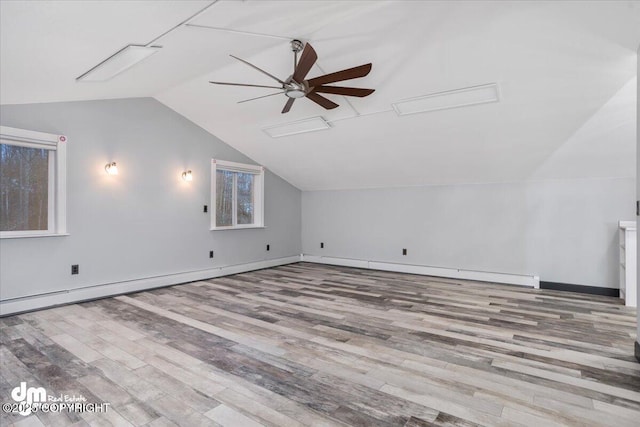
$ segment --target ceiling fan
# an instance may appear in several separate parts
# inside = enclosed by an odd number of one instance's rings
[[[317,54],[309,42],[305,45],[299,40],[291,40],[291,47],[294,54],[294,69],[293,74],[284,80],[280,79],[252,64],[233,55],[230,56],[261,72],[277,82],[282,86],[272,86],[249,84],[209,81],[213,84],[239,86],[281,89],[278,92],[241,101],[240,103],[277,95],[284,94],[289,98],[281,113],[288,113],[297,98],[306,97],[326,109],[332,109],[340,106],[319,93],[326,93],[346,96],[363,97],[370,95],[376,90],[338,86],[327,86],[327,84],[363,77],[369,74],[372,67],[371,63],[366,64],[332,73],[309,79],[305,79],[308,73],[317,60]],[[299,63],[296,55],[303,49]]]

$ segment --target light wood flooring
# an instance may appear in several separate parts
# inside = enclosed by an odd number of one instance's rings
[[[3,402],[11,401],[9,392],[22,381],[46,388],[49,394],[83,395],[90,403],[108,402],[112,405],[106,414],[39,414],[27,416],[1,414],[0,425],[35,426],[137,425],[160,426],[290,426],[313,425],[400,426],[556,426],[640,426],[640,364],[634,358],[635,312],[613,298],[366,270],[298,263],[286,266],[51,309],[0,319],[0,393]]]

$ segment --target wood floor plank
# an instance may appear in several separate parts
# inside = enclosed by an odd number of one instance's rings
[[[90,413],[76,414],[0,415],[2,425],[100,426],[104,425],[193,426],[421,426],[609,425],[632,426],[640,419],[640,365],[634,360],[635,310],[623,306],[618,299],[479,282],[301,263],[17,315],[0,319],[0,391],[7,400],[12,389],[22,381],[47,388],[50,393],[81,394],[93,402],[109,401],[112,410],[108,414]]]
[[[225,427],[243,426],[250,427],[262,427],[262,424],[248,417],[242,413],[232,408],[225,405],[221,405],[205,413],[206,416],[222,426]]]

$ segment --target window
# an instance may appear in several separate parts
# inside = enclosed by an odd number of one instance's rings
[[[260,166],[249,165],[213,159],[212,164],[212,205],[216,207],[212,209],[211,230],[264,227],[263,217],[264,197],[264,168]]]
[[[0,126],[0,237],[4,238],[41,236],[66,234],[66,221],[65,217],[66,203],[66,137],[38,132]]]

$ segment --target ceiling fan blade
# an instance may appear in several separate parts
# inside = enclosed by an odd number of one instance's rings
[[[221,85],[243,86],[250,87],[271,88],[278,89],[282,89],[282,87],[272,86],[259,85],[249,84],[237,83],[225,82],[221,82],[209,81],[209,83]]]
[[[339,106],[339,105],[328,99],[312,91],[306,94],[306,97],[318,104],[326,109],[333,109]]]
[[[250,63],[244,60],[233,55],[229,55],[232,57],[244,63],[249,66],[266,75],[284,85],[286,83],[269,73]]]
[[[323,85],[312,88],[314,92],[323,93],[327,93],[348,96],[361,97],[365,97],[369,95],[375,91],[374,89],[367,89],[347,87],[331,86],[321,86]]]
[[[238,101],[238,103],[242,103],[259,99],[276,95],[282,94],[286,92],[287,91],[281,91],[279,92],[278,92],[270,94],[257,97],[249,99],[241,100],[243,101]]]
[[[295,98],[289,98],[284,107],[281,113],[283,114],[289,112],[295,100]]]
[[[304,49],[300,60],[297,65],[294,73],[292,77],[293,80],[301,84],[310,70],[315,63],[317,59],[317,55],[315,51],[311,45],[307,43]]]
[[[370,73],[372,66],[371,62],[363,65],[351,68],[328,74],[321,76],[308,80],[309,87],[319,86],[324,84],[353,79],[363,77]]]

